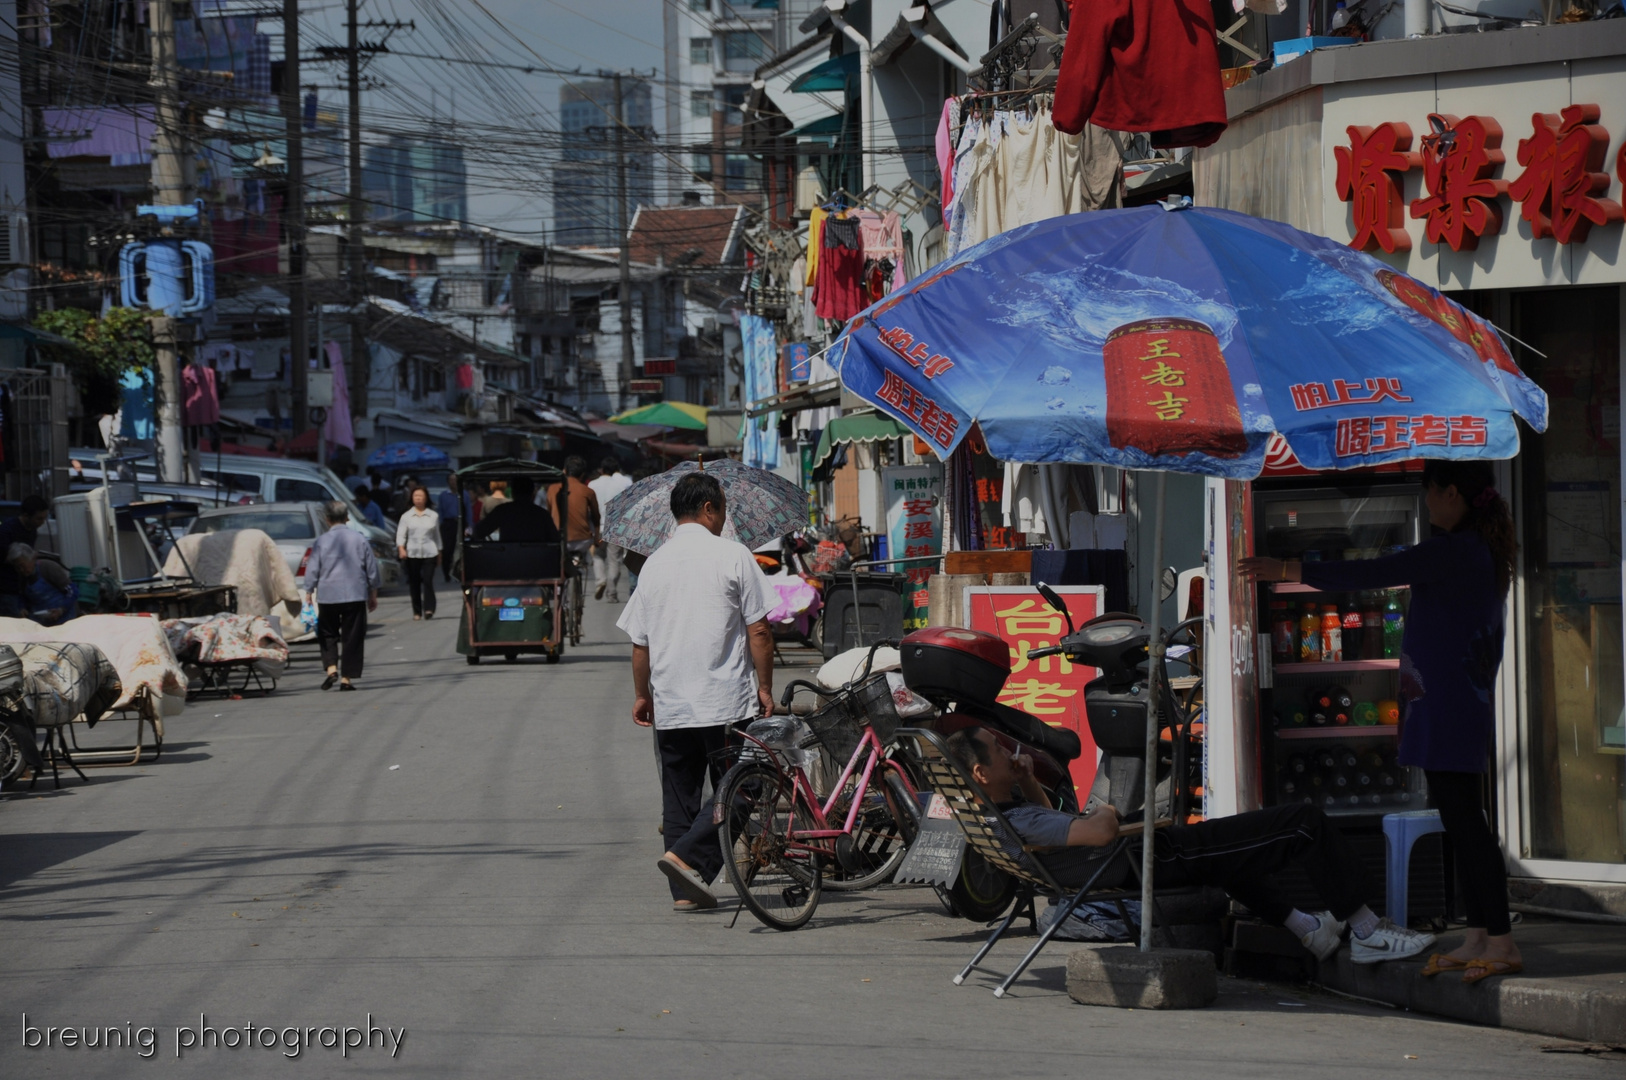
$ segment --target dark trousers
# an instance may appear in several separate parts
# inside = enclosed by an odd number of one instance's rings
[[[1439,771],[1426,771],[1426,777],[1431,801],[1439,813],[1451,845],[1469,928],[1483,928],[1491,935],[1504,935],[1511,932],[1505,858],[1484,814],[1482,799],[1483,774]]]
[[[441,520],[440,524],[441,548],[440,560],[444,581],[451,581],[451,573],[460,526],[458,521]]]
[[[415,615],[434,615],[436,608],[436,604],[433,580],[437,557],[410,558],[402,560],[408,582],[413,611]]]
[[[317,632],[322,662],[325,669],[338,666],[340,674],[346,679],[359,678],[362,674],[364,655],[364,642],[367,626],[367,605],[365,601],[343,603],[320,603],[319,608]]]
[[[657,731],[655,737],[660,764],[663,796],[663,836],[669,850],[709,882],[722,870],[723,862],[718,838],[719,826],[714,821],[710,805],[702,803],[705,778],[709,773],[714,790],[720,782],[724,769],[721,753],[727,743],[728,725]],[[674,900],[681,897],[679,890],[672,888]]]
[[[1268,879],[1270,875],[1296,864],[1307,874],[1325,906],[1344,921],[1374,895],[1368,875],[1345,838],[1317,807],[1293,804],[1158,830],[1154,856],[1154,888],[1208,885],[1219,887],[1264,920],[1282,924],[1293,909]],[[1060,885],[1081,887],[1102,858],[1098,849],[1077,848],[1043,856],[1043,861]],[[1141,856],[1139,845],[1133,845],[1128,855],[1138,867]],[[1121,881],[1126,875],[1118,872],[1113,878]]]

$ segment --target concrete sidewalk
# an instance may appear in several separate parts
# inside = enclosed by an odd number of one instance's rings
[[[1516,1029],[1626,1048],[1626,926],[1570,922],[1527,915],[1514,929],[1526,970],[1520,975],[1487,979],[1470,987],[1449,972],[1426,980],[1418,975],[1426,959],[1366,966],[1351,964],[1347,949],[1319,967],[1314,981],[1328,989],[1397,1006],[1406,1010],[1480,1024]],[[1443,934],[1434,951],[1450,951],[1462,940],[1461,932]]]

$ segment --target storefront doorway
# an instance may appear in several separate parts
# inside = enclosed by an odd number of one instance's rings
[[[1532,348],[1519,350],[1518,363],[1548,394],[1552,417],[1545,435],[1524,431],[1521,453],[1512,470],[1521,548],[1521,592],[1513,609],[1522,634],[1518,732],[1523,776],[1518,827],[1507,836],[1523,859],[1609,864],[1626,864],[1626,729],[1623,718],[1622,559],[1620,290],[1619,286],[1513,292],[1508,298],[1513,333]]]

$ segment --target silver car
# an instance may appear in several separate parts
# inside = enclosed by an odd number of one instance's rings
[[[201,510],[188,533],[205,533],[239,529],[257,529],[267,534],[277,546],[303,590],[305,564],[315,540],[328,529],[323,502],[275,502],[243,506],[228,506]],[[394,547],[383,543],[370,535],[378,530],[356,530],[368,538],[380,565],[381,577],[386,585],[399,581],[403,574]]]

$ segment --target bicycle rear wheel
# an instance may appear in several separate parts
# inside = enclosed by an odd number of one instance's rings
[[[818,905],[822,884],[821,857],[808,851],[789,849],[788,842],[792,830],[808,828],[807,814],[800,807],[791,777],[762,762],[741,762],[725,776],[717,797],[717,806],[730,808],[719,828],[727,878],[743,902],[764,925],[787,932],[805,925]]]
[[[904,859],[918,829],[905,802],[907,790],[892,771],[878,768],[850,836],[836,840],[837,859],[825,861],[824,887],[837,891],[856,891],[884,883],[890,879]],[[832,820],[844,819],[854,785],[849,781],[849,792],[832,810]],[[880,789],[883,784],[890,790],[893,799],[890,805]],[[905,816],[902,821],[892,812],[896,805]]]

